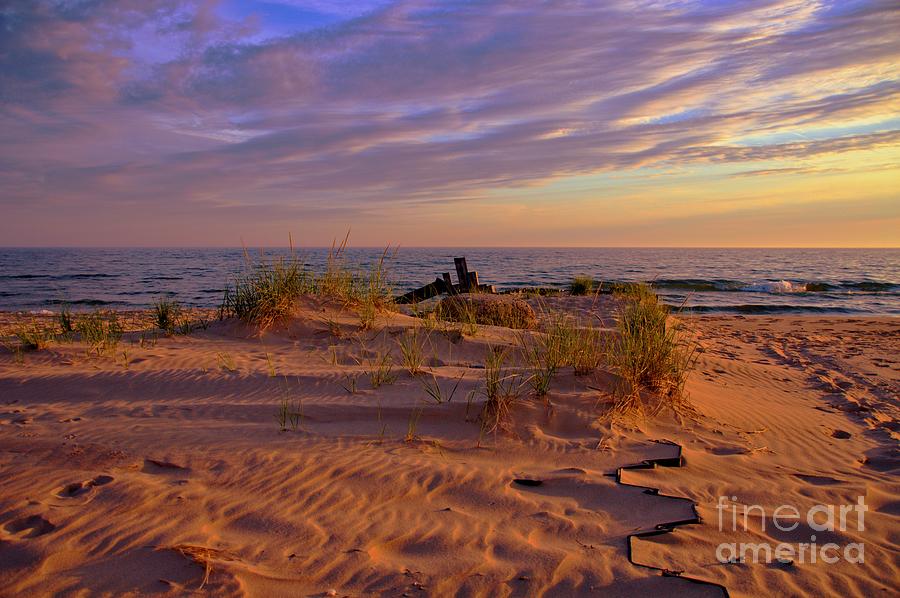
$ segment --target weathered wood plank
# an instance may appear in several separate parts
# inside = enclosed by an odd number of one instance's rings
[[[406,304],[426,300],[444,293],[452,295],[459,293],[473,292],[496,293],[496,288],[492,285],[480,284],[477,271],[469,272],[465,257],[457,257],[454,261],[459,284],[454,285],[450,273],[445,272],[433,282],[395,298],[395,303]]]
[[[449,272],[442,273],[442,277],[446,290],[446,292],[451,295],[455,294],[454,286]]]
[[[469,279],[468,270],[465,257],[454,258],[455,266],[460,289],[461,292],[467,292],[469,287]]]
[[[436,278],[434,282],[409,292],[395,299],[395,303],[404,304],[413,303],[434,297],[446,292],[445,284],[443,278]]]

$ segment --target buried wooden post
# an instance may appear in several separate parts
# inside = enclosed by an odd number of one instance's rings
[[[459,257],[454,259],[458,281],[459,281],[460,292],[467,292],[469,289],[469,273],[468,271],[465,257]]]
[[[494,285],[486,285],[480,284],[477,271],[468,271],[465,257],[454,258],[459,284],[454,285],[450,273],[445,272],[433,282],[395,298],[396,303],[403,304],[426,300],[444,293],[451,295],[460,293],[473,292],[496,293]]]
[[[396,298],[395,301],[402,304],[414,303],[434,297],[446,292],[444,279],[437,278],[434,282]]]
[[[478,275],[477,271],[468,272],[468,287],[471,292],[476,292],[480,290],[479,287]]]
[[[451,277],[449,272],[446,272],[442,274],[443,281],[446,288],[446,292],[450,295],[456,294],[455,293]]]

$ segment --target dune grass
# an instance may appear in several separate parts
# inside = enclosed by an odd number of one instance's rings
[[[179,319],[181,312],[180,304],[176,300],[166,297],[161,297],[154,301],[152,308],[156,327],[168,333],[174,332],[177,320]]]
[[[123,335],[123,328],[115,313],[104,314],[98,311],[79,316],[75,321],[75,329],[81,340],[99,355],[113,352]]]
[[[631,285],[618,294],[623,303],[617,318],[616,334],[610,339],[607,351],[607,358],[611,366],[621,379],[621,383],[617,389],[616,412],[642,415],[653,414],[666,407],[679,411],[687,408],[684,388],[688,375],[696,363],[696,348],[689,342],[679,324],[670,319],[668,308],[660,302],[656,295],[648,285]],[[651,407],[642,397],[641,390],[651,391],[658,399]]]
[[[287,397],[283,397],[280,401],[274,417],[278,423],[280,431],[287,431],[289,430],[296,431],[302,420],[302,404],[300,399],[293,401]]]
[[[57,315],[56,319],[59,326],[61,335],[66,339],[71,339],[75,331],[74,324],[74,318],[71,309],[68,305],[65,304],[61,306],[60,312]]]
[[[442,388],[436,375],[432,371],[430,380],[423,378],[422,381],[423,388],[430,399],[438,404],[449,403],[455,394],[465,374],[461,374],[456,380],[452,388],[447,392]]]
[[[522,392],[529,379],[523,379],[521,374],[512,371],[506,363],[510,353],[508,348],[489,347],[485,359],[485,378],[482,393],[486,399],[480,414],[481,428],[482,433],[493,433],[503,429],[508,424],[513,404],[521,398]]]
[[[387,351],[383,352],[379,352],[372,358],[368,361],[365,373],[369,378],[372,388],[376,389],[384,385],[389,385],[394,383],[397,378],[397,374],[394,370],[394,364],[390,352]]]
[[[592,278],[588,276],[576,276],[571,282],[569,286],[569,291],[571,295],[580,296],[587,295],[593,292],[594,286],[594,282]]]
[[[429,334],[420,332],[419,327],[414,327],[408,330],[401,336],[397,340],[401,353],[403,364],[405,368],[413,377],[421,373],[425,359],[425,346],[429,339]]]
[[[358,375],[348,375],[343,379],[347,382],[339,382],[340,386],[350,395],[355,395],[358,391]]]
[[[314,289],[312,276],[296,258],[287,259],[282,258],[271,261],[261,260],[250,267],[249,271],[237,277],[233,289],[227,290],[223,299],[222,312],[231,314],[248,323],[256,324],[262,329],[267,329],[277,322],[290,316],[293,311],[296,300],[305,294],[311,293]]]
[[[346,308],[357,311],[360,321],[360,327],[365,330],[374,328],[378,314],[391,306],[393,298],[388,278],[386,263],[390,256],[390,246],[385,250],[379,260],[365,271],[349,266],[346,259],[348,236],[339,244],[335,243],[330,250],[323,272],[316,274],[291,250],[291,256],[268,260],[261,258],[255,262],[245,253],[246,263],[245,272],[236,277],[233,287],[226,291],[220,311],[222,317],[235,316],[264,330],[291,316],[297,300],[306,295],[341,303]]]
[[[35,322],[31,322],[30,324],[18,327],[14,333],[19,342],[19,349],[23,351],[36,351],[48,348],[54,336],[47,330],[39,325]]]
[[[215,355],[217,364],[221,370],[227,371],[233,373],[237,372],[238,369],[235,361],[232,355],[227,352],[217,352]]]
[[[575,376],[582,376],[587,375],[599,368],[604,358],[604,336],[599,328],[591,323],[576,324],[572,332],[571,340],[567,343],[566,362],[573,368]]]
[[[548,315],[544,329],[538,334],[519,334],[519,343],[524,361],[532,372],[529,383],[536,397],[543,397],[549,392],[552,380],[558,369],[564,365],[568,347],[567,329],[564,316],[555,313]]]
[[[573,315],[562,312],[543,310],[541,330],[537,333],[519,335],[519,343],[523,360],[531,372],[529,383],[536,397],[543,397],[549,392],[553,378],[560,368],[571,366],[576,375],[585,375],[600,367],[604,353],[603,338],[600,330],[592,324],[579,322]]]
[[[404,442],[411,443],[419,439],[419,437],[417,433],[418,423],[424,411],[424,409],[417,400],[415,407],[411,410],[407,425],[407,430],[404,437]]]

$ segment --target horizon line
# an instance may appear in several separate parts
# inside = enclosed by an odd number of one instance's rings
[[[784,245],[731,246],[700,245],[696,246],[680,245],[455,245],[416,245],[386,244],[384,245],[348,245],[345,249],[375,249],[382,250],[386,248],[403,249],[860,249],[878,249],[883,250],[900,249],[900,245],[880,246],[840,246]],[[16,245],[4,246],[0,245],[0,250],[51,249],[240,249],[314,249],[331,249],[332,245],[160,245]]]

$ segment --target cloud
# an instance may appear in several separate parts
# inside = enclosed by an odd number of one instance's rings
[[[574,175],[714,163],[785,162],[744,173],[777,172],[816,175],[791,161],[852,151],[897,147],[900,134],[888,121],[900,109],[900,73],[895,31],[900,30],[900,13],[890,1],[818,2],[778,0],[751,3],[554,0],[537,5],[513,1],[373,1],[355,5],[322,0],[281,2],[292,9],[339,15],[325,24],[297,22],[296,33],[266,32],[267,23],[251,10],[236,16],[214,1],[67,0],[7,2],[0,16],[0,204],[26,205],[33,219],[58,204],[155,206],[202,205],[225,219],[234,218],[234,206],[270,206],[273,213],[330,210],[361,211],[408,205],[428,206],[481,198],[495,190],[536,185]],[[842,133],[804,140],[805,130],[840,125]]]

